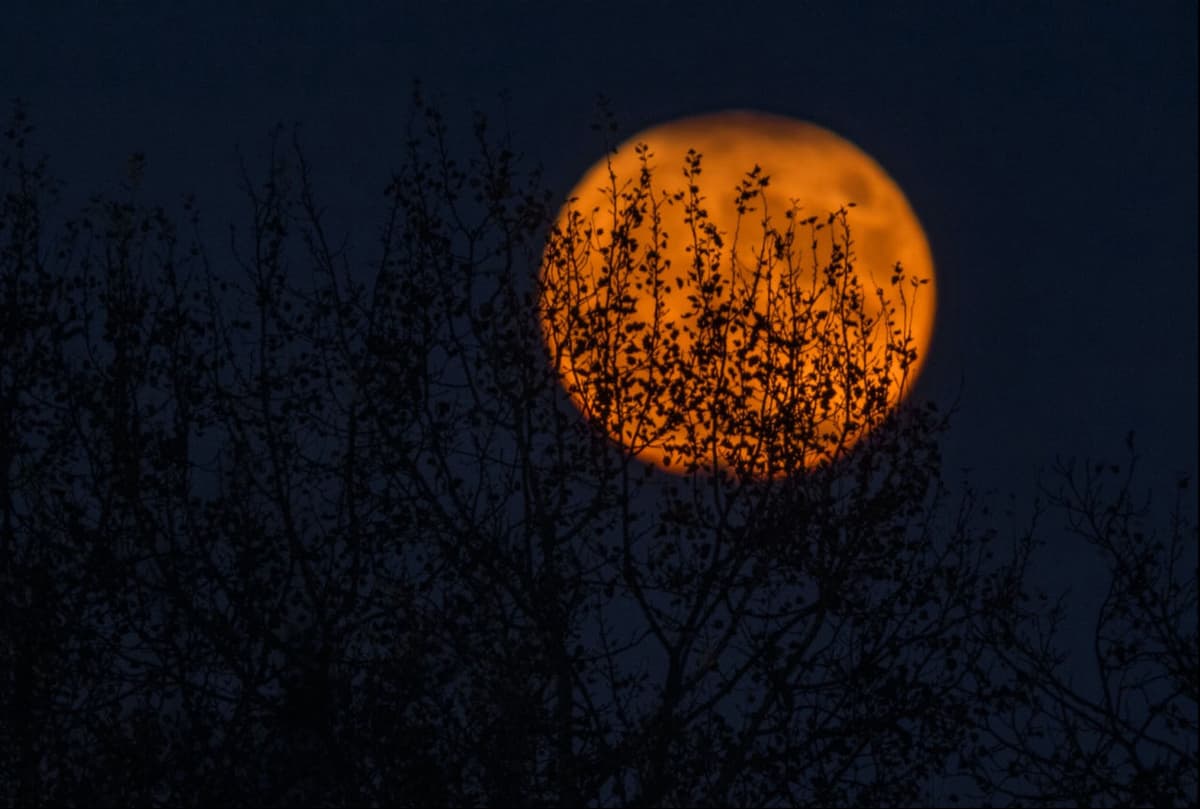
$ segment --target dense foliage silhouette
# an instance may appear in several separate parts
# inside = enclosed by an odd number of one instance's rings
[[[643,345],[619,296],[590,318],[563,315],[547,341],[538,312],[550,295],[570,313],[563,287],[537,275],[542,259],[609,247],[613,273],[646,271],[645,247],[555,225],[558,204],[500,135],[475,118],[473,149],[461,150],[436,108],[417,97],[400,167],[386,187],[379,243],[361,253],[329,231],[304,151],[277,132],[263,175],[242,169],[249,215],[231,229],[231,250],[213,251],[192,202],[177,216],[141,201],[140,184],[153,159],[133,156],[123,192],[64,217],[58,184],[35,148],[26,110],[17,104],[4,137],[0,210],[0,701],[0,791],[6,804],[653,805],[908,805],[981,801],[1030,805],[1182,805],[1196,802],[1196,530],[1182,499],[1165,515],[1139,505],[1133,468],[1064,464],[1027,529],[1012,530],[966,485],[955,495],[943,477],[938,445],[949,418],[928,403],[881,409],[878,396],[850,395],[854,419],[808,409],[787,425],[739,425],[739,436],[769,429],[773,461],[790,473],[762,479],[738,452],[677,476],[652,470],[597,429],[617,410],[703,396],[721,420],[743,418],[710,372],[739,350],[718,312],[698,297],[692,386],[642,390],[588,367],[602,394],[593,413],[580,413],[562,387],[563,347],[580,337],[630,352]],[[1029,575],[1054,514],[1106,556],[1113,582],[1095,623],[1095,677],[1063,653],[1059,629],[1066,606],[1037,592]],[[839,313],[877,293],[848,284],[853,211],[790,220],[786,232],[830,240],[830,258],[810,270],[840,286]],[[886,388],[909,360],[901,320],[894,350],[878,366],[854,365],[853,334],[817,342],[827,384],[857,386],[874,372]],[[615,222],[643,221],[655,188],[651,171],[614,190]],[[696,285],[721,284],[720,233],[696,227]],[[847,453],[821,423],[856,430],[869,422],[873,432]],[[797,453],[806,441],[825,458],[808,470]]]

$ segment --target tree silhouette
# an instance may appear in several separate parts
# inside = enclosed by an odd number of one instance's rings
[[[1008,682],[1021,697],[1010,712],[986,730],[993,766],[976,773],[986,792],[1027,805],[1185,805],[1195,802],[1197,791],[1197,704],[1196,531],[1182,504],[1187,478],[1179,478],[1174,503],[1162,520],[1153,513],[1149,499],[1141,500],[1134,483],[1137,459],[1131,432],[1127,440],[1130,458],[1126,465],[1058,462],[1054,485],[1047,490],[1048,507],[1063,517],[1067,530],[1101,553],[1109,570],[1108,585],[1087,639],[1093,656],[1088,667],[1070,667],[1062,636],[1069,616],[1065,597],[1033,609],[1024,607],[1018,625],[996,628],[995,653]],[[1089,675],[1100,685],[1090,688]]]
[[[852,210],[764,225],[765,250],[740,277],[694,193],[675,194],[648,166],[639,178],[614,178],[612,228],[599,232],[580,216],[559,227],[554,200],[502,136],[475,118],[473,153],[459,155],[440,112],[417,95],[401,167],[388,183],[379,244],[369,264],[329,231],[304,151],[277,131],[264,177],[241,172],[249,212],[224,259],[205,246],[199,211],[185,201],[182,220],[138,200],[153,156],[132,161],[122,199],[95,197],[79,216],[58,221],[59,191],[44,162],[31,159],[27,113],[18,105],[7,134],[0,216],[3,352],[0,356],[0,526],[3,561],[3,790],[6,803],[654,805],[922,804],[958,776],[992,802],[1186,803],[1195,801],[1195,627],[1181,617],[1195,604],[1194,529],[1178,518],[1164,547],[1138,539],[1126,494],[1108,504],[1087,479],[1055,502],[1111,556],[1115,583],[1098,634],[1104,676],[1129,678],[1101,704],[1070,682],[1039,631],[1047,617],[1027,581],[1036,532],[1003,541],[980,497],[950,493],[937,449],[948,419],[930,405],[894,403],[914,354],[903,330],[905,275],[898,267],[889,290],[866,290],[853,276]],[[619,289],[666,272],[634,232],[653,227],[658,203],[692,206],[695,266],[675,269],[696,292],[690,324],[641,328]],[[673,475],[639,462],[635,445],[605,438],[652,410],[661,418],[693,419],[691,456],[711,459]],[[778,303],[799,306],[786,327],[756,320],[743,284],[770,276]],[[606,250],[610,296],[571,298],[588,252]],[[616,377],[611,352],[633,352],[648,370],[636,379]],[[824,285],[820,305],[786,280],[804,275]],[[762,346],[754,383],[726,384]],[[796,243],[825,240],[826,257],[804,261]],[[760,174],[737,190],[750,214]],[[702,155],[682,166],[694,186]],[[1123,695],[1145,684],[1145,708]]]

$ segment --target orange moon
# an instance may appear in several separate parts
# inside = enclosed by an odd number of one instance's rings
[[[763,113],[737,111],[681,119],[640,132],[590,168],[569,194],[545,253],[539,280],[540,318],[552,361],[573,404],[627,453],[670,473],[732,468],[751,478],[772,478],[803,471],[848,450],[904,396],[919,372],[933,334],[936,297],[932,256],[924,231],[900,187],[873,158],[845,139],[814,124]],[[861,291],[854,311],[864,358],[853,373],[819,358],[810,346],[834,344],[828,314],[849,313],[824,292],[828,266],[837,266],[838,210],[849,233],[841,285]],[[828,336],[793,338],[794,353],[768,357],[764,346],[785,344],[780,319],[790,318]],[[908,358],[901,373],[883,368],[897,355],[884,345],[901,331]],[[738,187],[754,167],[762,167],[749,186],[757,193],[739,204]],[[795,261],[779,251],[782,235],[790,229]],[[716,331],[704,308],[723,312],[724,331]],[[689,149],[700,154],[699,174],[686,173]],[[878,378],[874,408],[864,404],[871,395],[863,377]],[[760,341],[747,321],[771,320]],[[896,307],[888,318],[884,291]]]

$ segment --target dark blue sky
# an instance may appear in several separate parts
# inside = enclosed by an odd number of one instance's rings
[[[971,466],[978,483],[1030,497],[1036,469],[1060,456],[1119,455],[1126,431],[1134,427],[1148,467],[1162,473],[1197,470],[1197,23],[1195,1],[1142,3],[582,3],[426,3],[136,3],[8,4],[0,28],[0,98],[26,98],[57,172],[76,194],[116,187],[130,151],[146,151],[148,191],[170,203],[194,189],[210,222],[240,216],[234,147],[240,146],[253,167],[273,122],[299,122],[328,205],[352,227],[365,265],[389,169],[397,163],[412,79],[419,77],[458,122],[475,103],[500,115],[499,94],[510,92],[507,116],[522,151],[544,165],[548,181],[564,194],[599,153],[589,126],[597,91],[610,97],[627,133],[676,117],[733,107],[758,109],[814,121],[852,140],[876,158],[905,189],[930,238],[941,290],[937,332],[919,392],[948,404],[964,380],[961,410],[947,448],[952,466]]]

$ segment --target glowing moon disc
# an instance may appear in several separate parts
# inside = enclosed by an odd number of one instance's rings
[[[847,450],[907,392],[918,372],[933,332],[935,305],[932,258],[924,232],[900,188],[872,158],[846,140],[813,124],[759,113],[727,112],[676,121],[641,132],[592,167],[572,190],[546,251],[539,282],[542,328],[553,362],[574,405],[630,454],[670,472],[729,468],[749,477],[773,477],[802,471]],[[849,259],[833,249],[843,229],[828,216],[849,204]],[[756,165],[770,183],[752,180],[739,217],[738,187]],[[701,154],[700,174],[686,175],[689,148]]]

